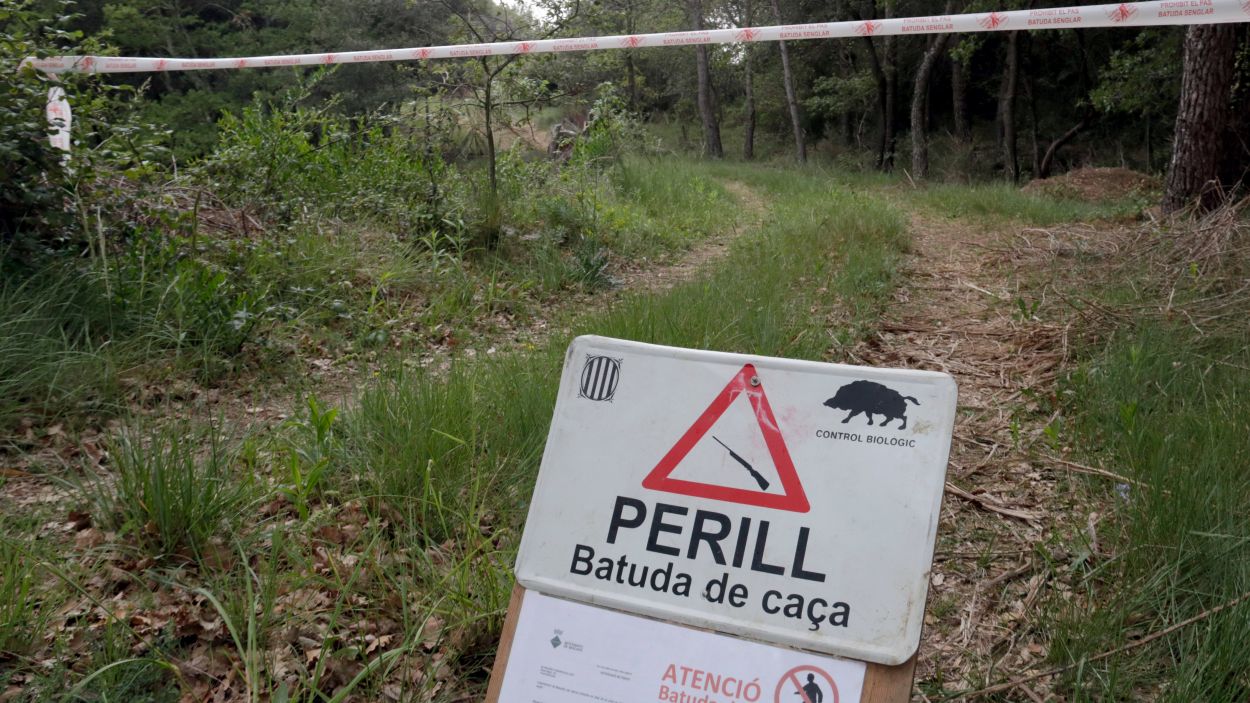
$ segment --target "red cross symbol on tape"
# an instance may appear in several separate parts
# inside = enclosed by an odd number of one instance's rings
[[[1125,4],[1121,4],[1107,13],[1108,17],[1115,22],[1124,22],[1132,18],[1137,13],[1137,9]]]
[[[857,35],[864,36],[873,36],[880,28],[882,23],[871,20],[866,20],[855,29]]]
[[[996,12],[992,12],[978,20],[978,24],[987,29],[994,30],[1004,25],[1008,22],[1008,18],[1001,14]]]

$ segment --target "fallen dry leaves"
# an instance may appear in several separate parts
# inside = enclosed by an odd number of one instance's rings
[[[918,659],[917,682],[919,689],[950,692],[974,689],[989,679],[1044,670],[1051,639],[1038,615],[1045,599],[1076,600],[1068,572],[1047,567],[1047,563],[1069,564],[1076,555],[1067,553],[1075,535],[1095,530],[1094,510],[1065,489],[1068,459],[1038,452],[1048,426],[1060,419],[1055,384],[1069,358],[1074,326],[1036,318],[1027,302],[1039,294],[1029,280],[1047,275],[1058,246],[1025,247],[1017,227],[994,229],[913,214],[913,249],[893,308],[870,340],[841,353],[855,363],[936,370],[952,374],[959,384],[959,405],[932,576],[926,626]],[[1017,692],[1033,700],[1055,700],[1049,679],[1037,679]]]

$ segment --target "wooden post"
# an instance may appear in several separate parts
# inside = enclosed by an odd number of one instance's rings
[[[525,591],[519,584],[514,584],[495,660],[492,666],[486,701],[490,703],[494,703],[498,701],[517,625]]]

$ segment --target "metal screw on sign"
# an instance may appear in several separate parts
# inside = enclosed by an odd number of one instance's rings
[[[752,376],[749,381],[749,382],[752,387],[758,387],[761,383],[761,382],[758,376]]]

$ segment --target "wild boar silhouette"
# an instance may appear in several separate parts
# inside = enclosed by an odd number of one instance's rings
[[[865,413],[870,426],[874,424],[872,417],[875,414],[885,415],[885,419],[879,425],[883,427],[893,419],[901,419],[902,423],[897,429],[907,429],[907,401],[919,406],[919,402],[914,397],[905,396],[883,385],[868,380],[860,380],[842,386],[833,397],[825,401],[824,405],[834,409],[846,410],[851,413],[842,421],[843,425],[860,413]]]

